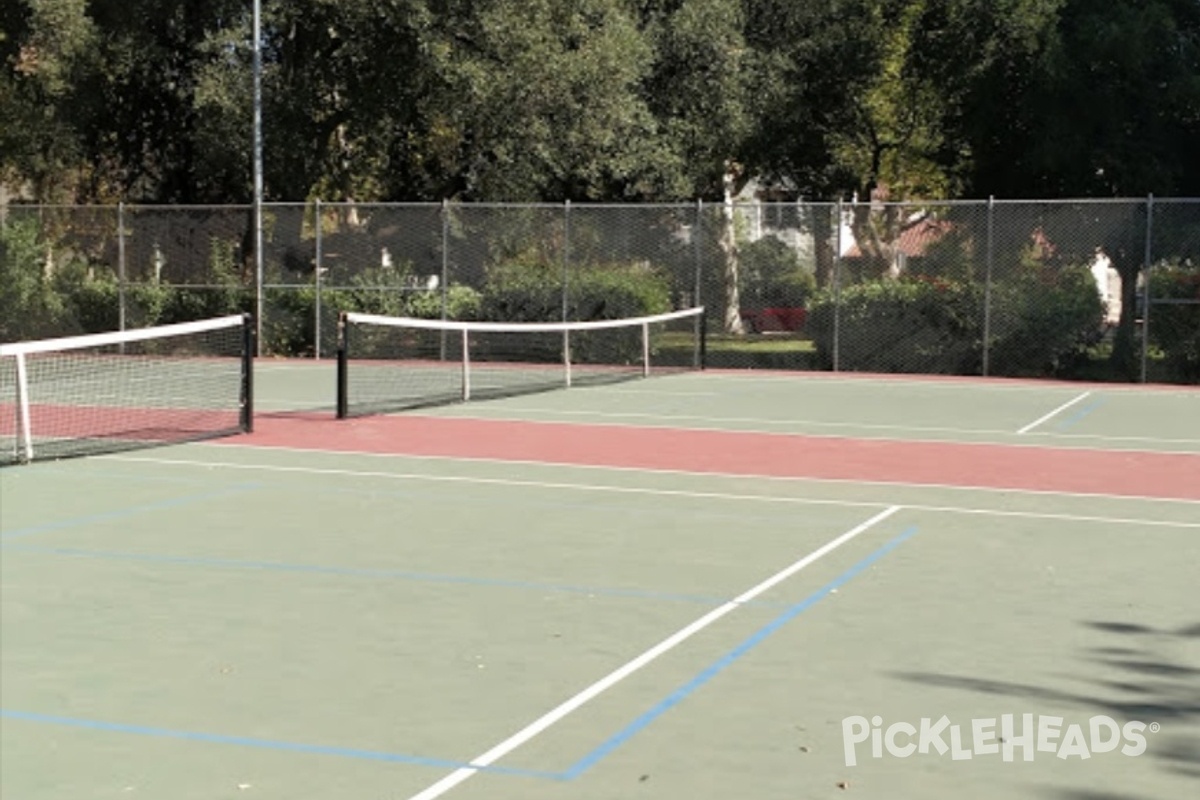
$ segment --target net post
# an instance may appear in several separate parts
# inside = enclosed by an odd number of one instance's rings
[[[345,312],[341,312],[338,317],[337,330],[336,409],[336,418],[345,419],[348,415],[348,356],[347,349],[349,334],[347,316]]]
[[[18,460],[27,463],[33,460],[33,447],[27,369],[24,353],[16,353],[16,359],[17,431],[16,443]]]
[[[698,353],[698,368],[705,371],[707,364],[707,333],[708,329],[707,318],[707,309],[703,308],[699,316],[699,334],[697,343]]]
[[[648,377],[650,374],[650,342],[649,323],[643,323],[641,327],[642,329],[642,347],[643,369],[643,377]]]
[[[462,400],[467,402],[470,398],[470,365],[469,334],[468,330],[464,328],[461,333],[462,339]]]
[[[243,317],[241,352],[240,425],[242,432],[247,433],[253,432],[253,368],[256,349],[255,336],[255,324],[254,317],[246,313]]]

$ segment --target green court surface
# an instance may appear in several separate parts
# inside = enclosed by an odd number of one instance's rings
[[[1200,390],[1180,387],[1090,386],[1023,381],[836,376],[825,374],[688,373],[575,391],[553,391],[482,402],[456,404],[421,412],[446,416],[624,425],[931,441],[969,442],[1200,453]],[[265,396],[257,405],[263,412],[310,411],[333,413],[335,369],[331,362],[307,363],[290,362],[259,367],[256,379]]]
[[[97,798],[351,798],[531,800],[570,798],[1039,798],[1117,800],[1195,796],[1200,787],[1200,502],[781,479],[258,448],[230,440],[0,470],[0,796],[22,800]],[[1043,386],[738,376],[711,373],[450,407],[427,413],[581,422],[1198,452],[1197,392]],[[265,365],[256,376],[260,412],[329,409],[331,365]],[[944,718],[911,756],[899,749]],[[1005,715],[1014,715],[1013,733],[997,744]],[[1108,751],[1109,723],[1127,727]]]

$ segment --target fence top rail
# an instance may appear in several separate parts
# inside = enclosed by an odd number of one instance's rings
[[[702,206],[722,206],[724,201],[698,199],[690,201],[633,203],[625,201],[613,202],[512,202],[410,201],[394,202],[328,201],[318,198],[312,201],[269,201],[262,204],[265,209],[307,208],[317,204],[326,209],[353,208],[419,208],[560,210],[567,209],[668,209],[687,210]],[[856,200],[849,198],[825,201],[801,199],[773,201],[750,199],[735,199],[732,205],[752,205],[790,207],[830,207],[838,205],[892,207],[960,206],[1005,205],[1040,205],[1044,206],[1142,204],[1152,200],[1156,204],[1200,204],[1200,197],[1168,197],[1145,196],[1116,198],[999,198],[945,199],[932,198],[886,201]],[[80,210],[105,211],[121,208],[129,212],[150,211],[252,211],[255,205],[246,203],[224,204],[157,204],[139,203],[51,204],[10,200],[0,204],[0,209],[11,211],[57,211]]]

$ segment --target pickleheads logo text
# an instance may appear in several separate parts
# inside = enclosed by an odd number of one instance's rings
[[[998,757],[1006,761],[1034,761],[1039,753],[1065,760],[1073,758],[1085,760],[1096,755],[1118,753],[1127,757],[1137,757],[1147,750],[1146,733],[1158,733],[1159,724],[1132,721],[1121,724],[1109,716],[1094,716],[1083,723],[1066,724],[1063,717],[1028,714],[1018,715],[1007,714],[997,718],[972,719],[965,725],[953,723],[946,715],[938,719],[923,718],[916,724],[895,721],[885,727],[883,717],[850,716],[841,721],[846,765],[855,767],[860,757],[869,752],[871,758],[880,759],[887,755],[897,758],[906,758],[916,755],[934,755],[960,761],[980,757]]]

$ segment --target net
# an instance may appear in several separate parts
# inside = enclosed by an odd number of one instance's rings
[[[252,429],[251,379],[252,327],[248,316],[229,317],[130,331],[0,345],[0,465],[88,455],[205,439]]]
[[[343,313],[339,322],[337,413],[341,418],[439,405],[470,400],[505,397],[576,386],[598,385],[703,368],[705,327],[702,307],[658,315],[620,320],[548,323],[505,323],[442,321]]]

